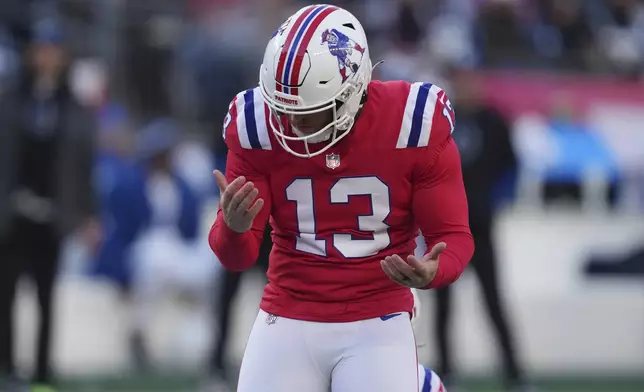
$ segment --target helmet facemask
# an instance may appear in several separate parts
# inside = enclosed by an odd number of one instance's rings
[[[260,71],[260,90],[270,112],[270,126],[280,145],[288,152],[299,157],[309,158],[323,153],[336,144],[347,135],[349,130],[353,127],[356,116],[362,105],[362,98],[371,79],[371,65],[368,55],[365,55],[356,73],[346,80],[339,91],[332,97],[321,104],[305,106],[287,105],[272,97],[265,87],[267,83],[275,84],[275,80],[264,81]],[[293,126],[286,126],[284,116],[301,116],[319,113],[328,110],[332,111],[332,119],[330,123],[318,130],[310,134],[305,134],[295,129],[290,130]],[[290,144],[299,142],[304,144],[304,152],[295,151]],[[286,100],[293,100],[293,96],[285,95]],[[316,145],[323,142],[327,144],[320,148]],[[275,96],[280,97],[280,92],[274,92]]]

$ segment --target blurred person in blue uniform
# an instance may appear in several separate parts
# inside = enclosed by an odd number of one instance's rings
[[[100,201],[101,221],[103,228],[103,232],[109,234],[98,255],[90,264],[90,275],[105,278],[115,283],[123,295],[127,297],[131,283],[131,273],[124,254],[127,249],[123,246],[116,246],[117,238],[113,235],[116,228],[112,213],[111,197],[116,186],[135,171],[134,152],[134,137],[127,127],[128,118],[124,108],[114,103],[109,103],[99,111],[98,151],[94,169],[94,185]]]
[[[52,320],[55,315],[53,295],[62,240],[77,229],[89,248],[94,248],[99,240],[100,232],[95,215],[95,200],[92,187],[91,172],[93,157],[94,118],[90,112],[79,104],[68,86],[68,60],[63,31],[54,19],[44,19],[35,24],[31,41],[26,52],[24,74],[15,88],[0,92],[0,213],[0,343],[0,390],[11,390],[16,387],[16,369],[13,356],[15,342],[13,312],[17,284],[22,274],[28,274],[34,282],[37,290],[39,323],[36,361],[33,374],[34,390],[51,390],[52,377],[51,358]]]
[[[160,118],[152,121],[141,130],[137,152],[138,164],[130,170],[123,171],[106,198],[107,222],[108,229],[105,242],[97,262],[105,266],[111,263],[119,263],[110,270],[121,272],[111,277],[126,288],[125,292],[133,310],[133,324],[130,340],[132,358],[139,369],[146,370],[150,365],[149,351],[145,336],[158,301],[164,294],[173,289],[189,294],[201,303],[207,302],[215,264],[205,246],[201,247],[199,239],[199,225],[201,210],[201,201],[197,193],[177,171],[173,164],[173,150],[181,140],[178,126],[172,119]]]
[[[545,163],[543,197],[547,203],[564,198],[578,201],[581,206],[588,199],[588,195],[584,195],[584,185],[588,180],[601,181],[601,194],[594,206],[606,205],[615,206],[618,200],[618,190],[620,183],[620,172],[617,160],[605,141],[592,125],[585,121],[581,114],[571,103],[571,98],[563,94],[553,98],[546,126],[546,133],[553,146],[552,160]]]

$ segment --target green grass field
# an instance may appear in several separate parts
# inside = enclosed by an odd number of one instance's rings
[[[144,377],[128,376],[121,377],[108,377],[68,380],[62,383],[60,392],[197,392],[198,378],[190,376],[148,376]],[[544,378],[536,380],[535,384],[538,388],[538,392],[644,392],[644,377],[618,378],[611,379],[603,378],[572,377],[570,378]],[[463,382],[461,392],[502,392],[502,388],[492,380],[478,379],[470,379]]]

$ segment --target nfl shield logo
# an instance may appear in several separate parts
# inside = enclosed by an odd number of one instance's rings
[[[332,153],[326,155],[326,166],[331,169],[335,169],[339,167],[340,165],[340,155],[338,154]]]
[[[266,324],[270,325],[275,324],[277,320],[277,316],[273,314],[268,314],[266,318]]]

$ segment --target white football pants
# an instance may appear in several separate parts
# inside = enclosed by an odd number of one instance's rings
[[[242,363],[237,392],[244,392],[414,392],[419,392],[417,358],[415,341],[408,312],[384,320],[377,318],[345,323],[330,323],[310,322],[273,316],[260,310],[248,340]]]

